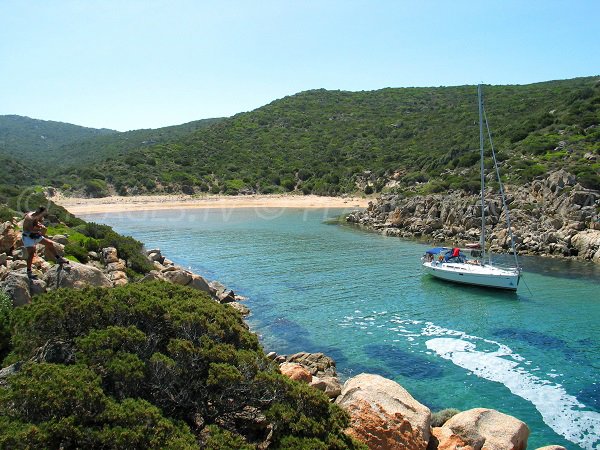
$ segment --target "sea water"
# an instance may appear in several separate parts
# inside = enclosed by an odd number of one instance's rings
[[[253,310],[247,321],[260,337],[265,350],[288,354],[300,351],[323,352],[335,358],[340,376],[344,379],[363,372],[379,374],[396,381],[433,411],[449,408],[464,410],[477,407],[492,408],[524,421],[530,427],[529,449],[555,443],[570,448],[596,449],[600,444],[600,267],[595,264],[529,257],[521,260],[525,272],[517,294],[447,283],[422,273],[420,259],[426,244],[365,232],[352,227],[327,224],[326,220],[345,211],[332,209],[247,209],[196,209],[85,215],[87,220],[109,224],[119,232],[143,241],[148,248],[159,247],[169,259],[210,279],[216,279],[247,299],[245,303]]]

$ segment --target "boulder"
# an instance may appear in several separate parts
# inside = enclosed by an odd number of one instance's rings
[[[527,441],[529,434],[529,430],[526,424],[515,418],[491,409],[476,408],[456,414],[451,418],[440,428],[434,428],[434,435],[439,440],[438,450],[447,450],[461,448],[471,448],[475,450],[524,450],[527,446]]]
[[[582,231],[574,235],[571,239],[571,245],[578,251],[578,255],[586,259],[594,259],[596,253],[600,248],[600,230],[595,230],[587,229],[589,230]]]
[[[169,270],[164,272],[163,275],[167,281],[171,282],[171,283],[185,286],[189,284],[192,280],[192,274],[188,271],[184,270],[180,268],[176,268],[175,270]]]
[[[8,263],[8,269],[12,271],[16,271],[27,267],[27,265],[26,261],[22,260],[13,260]]]
[[[236,298],[235,293],[231,290],[226,290],[218,295],[217,298],[220,303],[224,304],[234,302],[236,301]]]
[[[564,447],[559,445],[548,445],[550,446],[546,446],[536,449],[537,450],[568,450]]]
[[[323,392],[330,398],[337,398],[341,393],[341,385],[337,377],[329,376],[319,377],[313,376],[312,380],[310,383],[310,385],[319,390]]]
[[[190,287],[203,292],[210,293],[210,287],[208,283],[204,278],[199,275],[195,274],[192,274],[192,278],[188,285]]]
[[[230,303],[226,303],[226,305],[230,306],[242,314],[242,316],[248,316],[251,312],[251,310],[246,306],[238,302],[228,302]]]
[[[118,262],[119,258],[118,259],[118,254],[116,248],[112,247],[109,247],[102,249],[102,257],[106,265],[107,264]]]
[[[308,369],[313,376],[336,376],[336,364],[334,360],[322,353],[316,353],[300,352],[289,356],[285,359],[289,362],[297,363]]]
[[[310,383],[312,379],[312,376],[308,370],[299,364],[286,362],[280,365],[280,372],[291,379],[296,381],[300,381]]]
[[[140,278],[139,282],[150,282],[159,280],[164,281],[165,281],[165,279],[161,272],[154,270],[153,270],[148,273],[141,279]]]
[[[158,251],[154,251],[150,253],[147,254],[149,260],[153,262],[157,262],[162,264],[165,258],[162,255],[159,249]]]
[[[115,262],[109,263],[106,266],[106,271],[109,272],[116,272],[114,271],[122,272],[126,271],[126,264],[124,260],[119,259],[119,260]]]
[[[366,444],[370,449],[389,450],[400,448],[410,450],[425,450],[428,445],[431,433],[430,429],[431,413],[429,409],[415,400],[408,392],[397,383],[378,375],[366,374],[361,374],[348,380],[344,385],[340,396],[336,399],[336,403],[350,414],[350,428],[347,433]]]
[[[54,250],[54,253],[55,253],[59,256],[64,256],[65,252],[64,253],[64,248],[65,246],[59,243],[53,243],[52,246]],[[50,252],[48,248],[44,246],[41,246],[43,250],[45,259],[48,260],[54,260],[54,254],[52,254]]]
[[[47,284],[48,289],[52,289],[64,287],[73,288],[82,288],[87,286],[102,287],[112,287],[112,281],[98,268],[76,262],[72,262],[67,265],[55,265],[46,273],[44,278]]]
[[[14,306],[22,306],[31,302],[30,283],[26,273],[13,272],[9,272],[0,284],[0,288],[11,298]]]
[[[0,253],[6,253],[16,246],[17,242],[19,239],[19,235],[15,228],[14,223],[7,221],[0,224]]]
[[[54,241],[63,245],[67,245],[68,243],[68,238],[66,235],[59,234],[52,236],[50,239]]]
[[[127,280],[127,275],[125,272],[121,271],[113,271],[108,273],[108,277],[110,280],[114,282],[115,281],[124,279]]]

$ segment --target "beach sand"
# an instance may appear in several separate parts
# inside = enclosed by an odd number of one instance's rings
[[[287,195],[275,194],[273,195],[255,195],[233,196],[212,195],[200,196],[173,195],[151,196],[115,196],[100,198],[81,198],[58,196],[51,198],[53,202],[65,208],[74,215],[116,212],[196,208],[349,208],[366,208],[370,200],[369,198],[348,197],[325,197],[313,195]]]

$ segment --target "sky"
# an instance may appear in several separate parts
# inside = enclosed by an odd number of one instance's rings
[[[285,96],[312,89],[363,91],[389,87],[448,86],[471,84],[524,84],[600,74],[600,0],[368,0],[0,0],[0,115],[11,114],[121,131],[176,125],[200,119],[229,116],[257,108]]]

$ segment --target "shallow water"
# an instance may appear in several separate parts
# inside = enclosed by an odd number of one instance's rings
[[[362,372],[377,373],[399,382],[418,400],[435,410],[451,407],[463,410],[476,407],[493,408],[523,420],[530,428],[529,449],[557,443],[568,448],[594,449],[600,445],[600,269],[597,265],[529,257],[521,259],[526,272],[517,294],[450,284],[421,273],[420,256],[427,247],[419,243],[324,223],[326,219],[340,214],[342,210],[257,209],[253,208],[157,211],[88,215],[84,219],[112,225],[117,231],[145,242],[148,248],[159,247],[170,259],[211,279],[217,279],[246,298],[252,314],[247,321],[261,337],[265,349],[284,354],[300,351],[322,351],[335,358],[340,375],[346,378]]]

